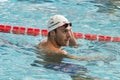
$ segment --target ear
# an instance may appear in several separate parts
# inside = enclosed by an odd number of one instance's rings
[[[55,31],[54,30],[50,32],[50,34],[53,38],[55,35]]]

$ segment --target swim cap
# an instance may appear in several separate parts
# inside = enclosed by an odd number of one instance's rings
[[[51,19],[48,21],[48,32],[49,32],[65,24],[66,23],[70,23],[68,20],[68,19],[61,15],[55,15],[49,18]]]

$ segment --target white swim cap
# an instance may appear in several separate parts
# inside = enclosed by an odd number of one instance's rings
[[[65,24],[66,23],[70,23],[68,20],[68,19],[61,15],[55,15],[49,18],[51,19],[48,21],[48,32],[49,32]]]

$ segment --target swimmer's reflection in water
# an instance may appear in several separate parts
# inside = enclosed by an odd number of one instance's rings
[[[102,58],[106,58],[107,57],[99,56],[93,57],[77,56],[72,55],[67,53],[65,50],[61,49],[62,46],[79,46],[79,45],[73,34],[72,29],[72,25],[64,16],[60,15],[55,15],[49,18],[51,19],[48,22],[48,37],[46,41],[45,39],[42,43],[41,41],[37,47],[36,45],[37,49],[37,53],[40,54],[41,58],[47,63],[44,65],[52,64],[50,63],[55,64],[57,65],[53,65],[51,68],[54,67],[58,66],[59,65],[66,65],[62,63],[61,62],[63,58],[67,58],[79,60],[93,60]],[[77,78],[79,77],[73,77],[72,76],[73,80],[81,80],[83,79],[81,77]],[[51,67],[47,67],[46,66],[44,67],[49,68]],[[88,80],[86,79],[88,78],[84,79],[83,80]],[[67,63],[66,66],[68,66]],[[63,67],[59,66],[61,68]],[[92,80],[94,80],[93,77]],[[77,66],[79,69],[78,65]],[[87,79],[90,80],[92,79]]]

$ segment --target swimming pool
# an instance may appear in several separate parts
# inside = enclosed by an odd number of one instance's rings
[[[120,21],[120,15],[119,4],[114,2],[109,2],[109,0],[103,1],[105,0],[64,0],[12,0],[0,0],[0,24],[16,25],[21,26],[27,27],[31,27],[43,29],[47,29],[46,25],[47,21],[51,15],[58,14],[62,14],[66,16],[73,24],[73,31],[76,32],[88,33],[101,35],[118,36],[118,38],[120,33],[120,29],[119,25],[120,25],[119,19]],[[19,35],[4,33],[0,33],[0,80],[72,80],[70,76],[68,74],[56,71],[50,70],[45,68],[40,64],[39,63],[39,67],[31,66],[35,59],[42,60],[36,57],[38,56],[35,52],[35,48],[34,46],[38,44],[41,40],[45,39],[46,37],[39,36],[33,37],[35,36]],[[120,43],[114,42],[106,42],[92,41],[80,39],[78,39],[78,42],[83,45],[77,48],[68,48],[70,47],[65,48],[66,50],[74,55],[80,56],[78,55],[88,56],[101,55],[99,54],[107,55],[111,57],[110,59],[101,60],[87,61],[76,61],[78,60],[65,59],[64,62],[74,64],[85,66],[89,71],[89,75],[93,76],[94,77],[99,77],[103,80],[120,80],[120,58],[119,60],[120,54]]]

